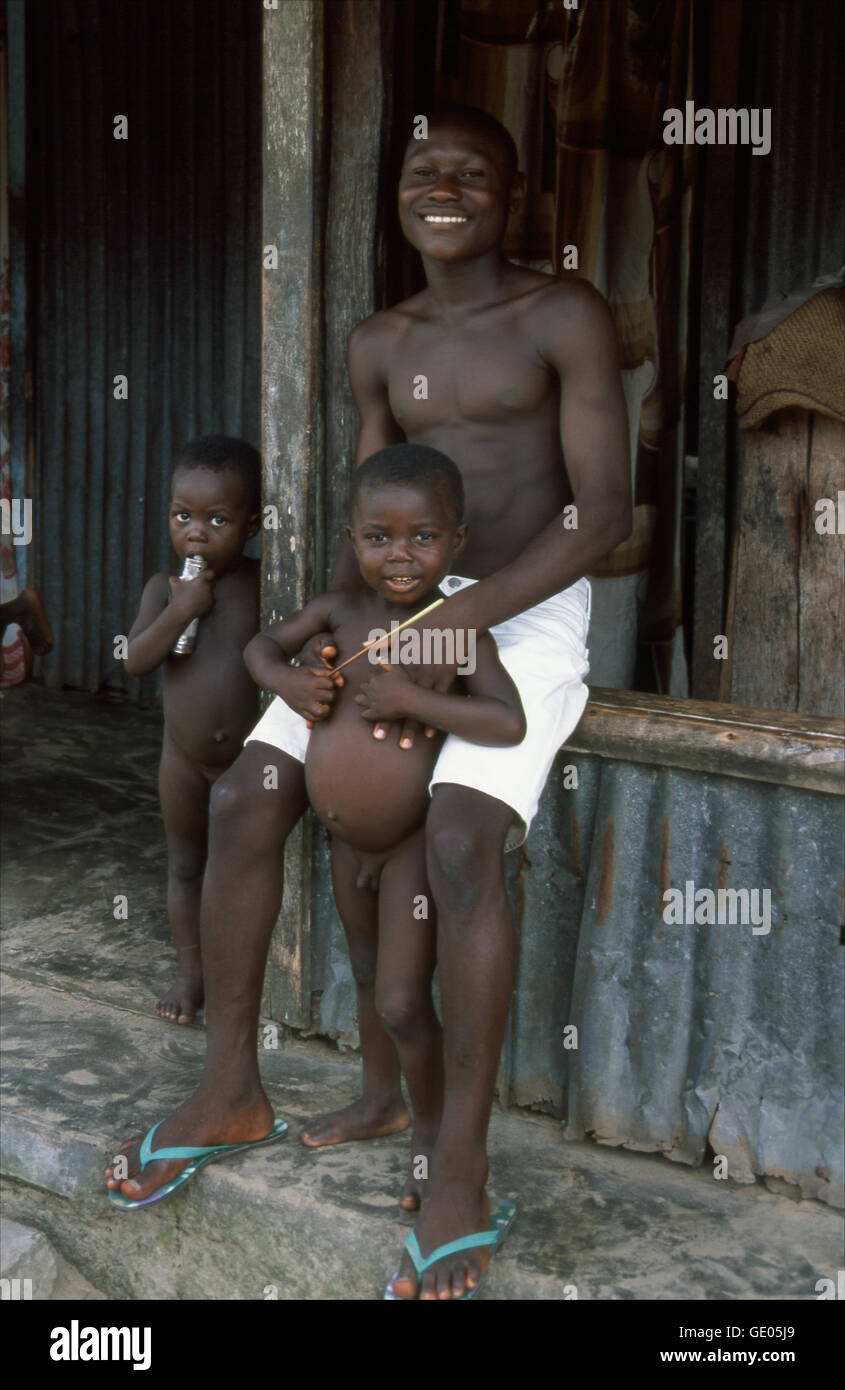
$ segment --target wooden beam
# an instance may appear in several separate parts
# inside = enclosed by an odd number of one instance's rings
[[[728,469],[736,448],[736,424],[732,401],[714,399],[714,375],[722,371],[733,331],[735,262],[734,213],[736,194],[736,147],[728,145],[708,147],[695,196],[703,201],[700,325],[698,460],[696,503],[696,541],[691,690],[696,698],[717,699],[720,692],[721,663],[713,658],[713,637],[724,633],[727,556]],[[712,108],[736,108],[738,101],[742,0],[715,0],[711,14],[709,54],[710,70],[707,92],[700,102]]]
[[[762,781],[841,795],[845,794],[845,721],[776,711],[594,688],[583,717],[565,749],[623,761],[671,766],[696,772]]]
[[[328,579],[347,518],[347,491],[357,444],[359,422],[348,379],[346,363],[347,338],[352,328],[374,311],[375,256],[384,88],[381,55],[382,0],[334,0],[327,11],[330,120],[329,171],[325,249],[326,403],[325,570]]]
[[[263,270],[262,428],[264,471],[264,503],[276,505],[281,526],[263,531],[262,615],[266,625],[301,605],[314,584],[322,468],[323,406],[323,331],[321,261],[324,34],[322,0],[288,0],[276,9],[263,10],[263,246],[276,248],[277,265]],[[268,959],[263,1012],[290,1025],[304,1027],[310,1023],[311,822],[307,817],[290,836],[286,850],[283,906]]]

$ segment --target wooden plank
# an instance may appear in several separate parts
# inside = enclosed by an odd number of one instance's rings
[[[759,728],[786,732],[794,735],[839,739],[845,732],[845,723],[840,719],[752,707],[744,708],[719,702],[695,701],[680,697],[672,697],[632,691],[592,687],[588,708],[631,710],[739,729]]]
[[[845,712],[845,691],[842,678],[845,623],[845,537],[818,533],[815,527],[815,501],[825,496],[834,503],[845,482],[845,425],[795,407],[780,411],[747,438],[740,487],[741,527],[732,582],[735,609],[727,627],[731,649],[730,678],[722,696],[743,704],[841,717]]]
[[[798,624],[799,556],[806,525],[805,485],[809,447],[809,413],[801,410],[778,411],[765,426],[747,434],[740,480],[740,534],[736,560],[734,610],[728,633],[731,651],[730,699],[740,704],[796,711],[799,679],[799,629]]]
[[[816,530],[816,501],[826,497],[836,506],[839,493],[845,489],[845,424],[816,413],[811,416],[810,445],[805,493],[807,504],[799,562],[799,617],[800,651],[798,708],[803,711],[842,718],[845,713],[845,533],[823,534]]]
[[[693,771],[780,784],[841,795],[845,794],[845,721],[761,709],[595,688],[582,720],[566,746],[566,752],[585,752],[611,759],[670,766]]]
[[[262,613],[265,624],[301,605],[314,582],[314,545],[321,464],[323,351],[320,225],[322,200],[323,66],[323,7],[319,0],[288,0],[283,6],[263,13],[263,245],[278,248],[278,268],[263,271],[262,426],[265,502],[278,506],[280,528],[263,532]],[[310,898],[311,826],[306,819],[288,840],[283,905],[272,941],[265,980],[264,1013],[296,1027],[310,1023]]]
[[[351,328],[374,311],[374,284],[384,82],[381,58],[381,0],[336,0],[327,11],[330,124],[329,175],[325,247],[326,393],[325,571],[328,578],[347,519],[347,490],[355,455],[359,423],[348,380],[345,345]]]
[[[713,659],[713,638],[724,631],[728,494],[728,478],[736,447],[736,426],[731,401],[714,399],[714,375],[722,371],[738,313],[733,296],[734,263],[737,252],[733,232],[736,191],[736,146],[713,146],[703,151],[703,175],[697,180],[696,197],[702,199],[700,301],[698,472],[696,499],[696,537],[691,691],[699,699],[718,699],[721,664]],[[713,108],[736,108],[738,89],[742,0],[716,0],[710,11],[710,69],[706,93],[698,103]]]

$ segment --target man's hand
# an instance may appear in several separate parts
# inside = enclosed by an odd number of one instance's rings
[[[453,685],[457,672],[457,666],[444,664],[440,665],[409,665],[403,667],[404,689],[409,683],[421,688],[434,690],[439,693],[446,693]],[[393,727],[393,719],[402,718],[398,741],[400,746],[404,749],[412,748],[419,728],[418,721],[411,717],[406,717],[407,711],[403,708],[390,717],[386,712],[381,715],[373,730],[373,737],[383,741],[390,737]],[[438,730],[426,725],[424,732],[427,738],[433,737]]]
[[[369,722],[375,723],[374,738],[386,739],[389,723],[383,722],[402,718],[416,730],[416,721],[405,719],[412,707],[415,684],[398,666],[380,662],[369,679],[363,683],[355,700],[362,708],[362,717]],[[403,728],[399,746],[410,749],[413,743],[413,735],[405,736]]]
[[[214,575],[212,569],[205,569],[191,580],[184,580],[171,576],[168,581],[171,595],[171,607],[184,619],[186,627],[195,617],[202,617],[212,610],[214,602]]]

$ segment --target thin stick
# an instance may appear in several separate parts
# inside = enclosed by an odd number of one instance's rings
[[[390,641],[394,635],[428,614],[445,602],[445,597],[441,597],[420,612],[394,627],[382,637],[367,644],[359,651],[335,667],[330,669],[327,674],[334,675],[350,663],[382,643]]]

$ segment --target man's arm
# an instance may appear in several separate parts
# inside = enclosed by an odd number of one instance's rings
[[[560,378],[560,440],[577,513],[578,529],[564,529],[562,517],[553,519],[508,565],[449,599],[437,613],[437,625],[483,631],[551,597],[591,571],[604,556],[632,532],[632,506],[627,414],[618,363],[618,350],[614,324],[604,298],[585,281],[568,281],[546,299],[540,324],[540,351]]]
[[[387,445],[404,442],[405,436],[393,417],[390,408],[384,367],[389,358],[389,333],[384,314],[378,313],[358,324],[350,333],[347,346],[347,362],[349,378],[360,421],[360,428],[356,453],[356,465]],[[344,539],[335,558],[331,579],[331,587],[353,591],[362,585],[353,549],[348,539]]]
[[[347,362],[350,381],[361,424],[356,454],[356,465],[390,443],[404,442],[404,435],[391,414],[382,363],[388,359],[386,316],[379,312],[359,324],[350,333],[347,345]],[[356,593],[363,585],[353,548],[348,539],[344,537],[337,550],[331,572],[330,589]],[[330,664],[326,655],[336,656],[336,651],[325,643],[326,633],[321,632],[317,643],[313,642],[301,652],[302,662],[314,670],[327,670]],[[344,683],[342,675],[337,675],[331,679],[335,687],[340,688]],[[265,655],[271,655],[264,646]],[[328,703],[335,698],[333,692]]]
[[[405,435],[393,417],[389,402],[386,366],[390,359],[394,334],[391,329],[389,316],[384,313],[377,313],[356,326],[349,335],[347,353],[348,372],[353,395],[360,419],[360,429],[356,454],[357,465],[377,451],[392,444],[405,443]]]
[[[362,715],[365,720],[377,724],[403,717],[409,717],[434,728],[457,735],[470,742],[491,747],[505,747],[520,743],[525,736],[526,722],[519,694],[510,676],[501,663],[494,639],[488,633],[478,638],[475,651],[475,668],[472,675],[458,678],[467,694],[438,692],[415,683],[395,664],[379,663],[370,679],[362,684],[356,703],[362,706]],[[399,740],[403,747],[411,745]]]

